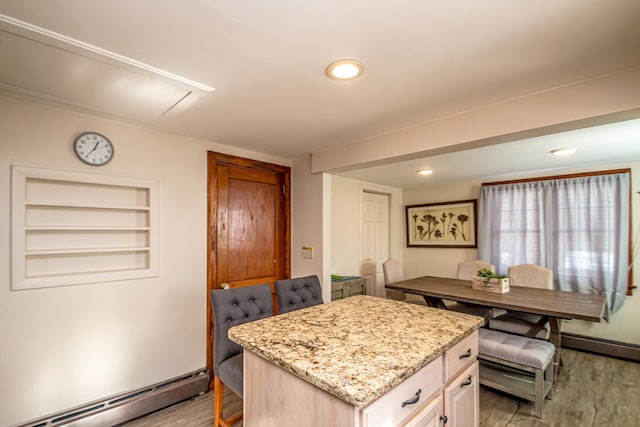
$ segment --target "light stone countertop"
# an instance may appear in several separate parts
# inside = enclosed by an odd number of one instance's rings
[[[236,326],[229,330],[229,338],[242,346],[246,351],[250,351],[320,388],[357,407],[365,407],[436,358],[449,348],[479,328],[483,322],[480,317],[382,298],[361,295],[348,298]]]

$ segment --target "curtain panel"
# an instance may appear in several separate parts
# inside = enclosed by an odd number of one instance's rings
[[[536,264],[554,270],[554,288],[561,290],[606,295],[607,304],[605,319],[624,304],[627,288],[629,257],[628,249],[630,209],[629,205],[630,173],[609,174],[489,185],[483,185],[480,197],[478,220],[478,257],[495,265],[498,273],[506,274],[509,266],[521,264]]]

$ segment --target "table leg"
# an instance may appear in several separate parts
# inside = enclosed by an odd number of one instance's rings
[[[550,336],[549,340],[555,347],[555,351],[553,363],[553,379],[555,383],[559,370],[561,358],[561,321],[559,318],[549,317],[550,332]]]
[[[444,303],[441,298],[434,297],[423,295],[426,304],[430,307],[442,309],[446,309],[446,305]]]

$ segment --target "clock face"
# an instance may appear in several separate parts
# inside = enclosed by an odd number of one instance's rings
[[[73,147],[76,155],[80,160],[89,165],[98,166],[106,164],[113,158],[114,152],[113,146],[109,140],[104,136],[98,133],[92,132],[87,132],[80,135],[75,139]]]

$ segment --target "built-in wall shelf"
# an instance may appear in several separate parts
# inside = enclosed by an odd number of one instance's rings
[[[157,183],[153,181],[94,174],[86,174],[18,166],[12,166],[12,289],[16,290],[132,279],[157,276]]]

